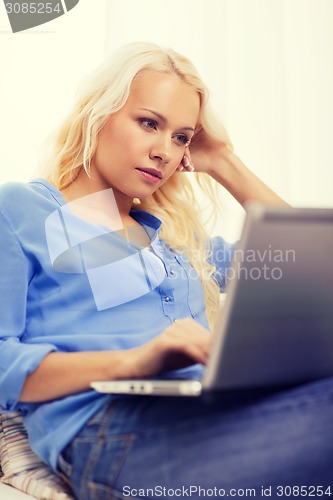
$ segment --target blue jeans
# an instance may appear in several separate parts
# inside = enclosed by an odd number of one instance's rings
[[[266,393],[246,391],[223,394],[209,402],[202,398],[133,396],[113,400],[93,417],[61,455],[59,459],[59,468],[67,477],[78,500],[93,499],[154,498],[248,497],[293,498],[307,497],[329,499],[329,489],[333,497],[333,379],[325,379],[320,381],[292,388]]]

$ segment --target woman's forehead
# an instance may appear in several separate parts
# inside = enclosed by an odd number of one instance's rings
[[[197,122],[200,109],[200,98],[198,93],[194,88],[174,74],[146,70],[137,75],[133,82],[128,100],[126,104],[132,107],[136,107],[144,109],[152,109],[166,116],[175,114],[182,117],[188,121],[194,126]]]

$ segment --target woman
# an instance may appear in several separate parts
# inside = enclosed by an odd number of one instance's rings
[[[285,203],[249,171],[233,151],[227,134],[208,109],[207,91],[190,61],[173,51],[145,43],[127,45],[93,74],[86,84],[73,111],[58,134],[46,176],[26,185],[14,183],[1,187],[1,291],[0,402],[5,410],[22,409],[33,449],[56,470],[66,476],[77,498],[104,498],[188,496],[199,497],[216,487],[215,497],[242,488],[255,488],[258,496],[262,487],[313,485],[328,486],[333,462],[333,446],[325,439],[332,427],[332,381],[320,382],[260,398],[250,391],[230,398],[224,397],[207,406],[199,399],[105,396],[90,390],[90,381],[162,375],[171,370],[171,376],[199,377],[208,358],[215,315],[232,247],[219,238],[209,239],[198,217],[199,208],[186,172],[194,171],[205,191],[212,194],[214,180],[223,185],[242,204],[251,199],[267,203]]]

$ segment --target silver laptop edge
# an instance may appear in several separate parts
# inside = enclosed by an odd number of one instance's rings
[[[200,381],[192,380],[162,380],[158,379],[150,380],[145,380],[133,379],[135,380],[107,381],[95,381],[90,384],[92,388],[102,393],[125,394],[148,395],[183,396],[197,396],[201,394],[202,390],[202,385]]]

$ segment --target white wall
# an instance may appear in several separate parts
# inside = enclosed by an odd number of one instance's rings
[[[92,4],[90,0],[81,0],[77,6],[67,14],[49,23],[24,32],[12,34],[2,2],[0,8],[0,182],[11,180],[26,180],[34,176],[38,167],[39,153],[46,139],[70,108],[79,80],[104,58],[105,30],[105,21],[104,0],[98,0],[100,4],[98,9],[91,8]]]
[[[188,56],[194,61],[211,90],[212,101],[230,133],[236,151],[249,167],[294,205],[333,206],[333,157],[330,134],[333,111],[333,59],[331,53],[333,42],[333,2],[329,0],[181,0],[80,0],[78,6],[66,15],[48,24],[20,34],[2,33],[9,29],[0,7],[0,182],[10,179],[27,179],[35,172],[40,147],[44,139],[69,108],[79,79],[115,48],[129,41],[147,40],[175,48]],[[238,238],[244,211],[224,192],[226,208],[215,231],[231,239]]]
[[[330,145],[331,117],[333,113],[333,60],[331,48],[333,44],[333,2],[326,0],[228,0],[224,2],[226,10],[222,28],[224,51],[223,58],[224,68],[220,83],[227,96],[225,107],[227,124],[235,143],[236,149],[252,169],[295,206],[333,206],[333,154]]]

